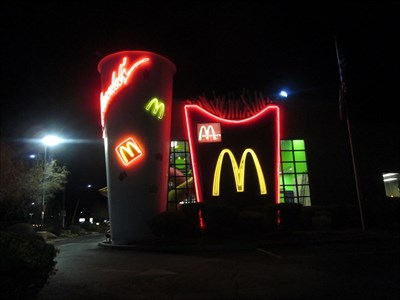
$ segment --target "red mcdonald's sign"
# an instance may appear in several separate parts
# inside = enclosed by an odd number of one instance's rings
[[[197,201],[202,202],[229,201],[230,198],[245,204],[249,198],[266,203],[279,203],[279,162],[280,130],[279,107],[275,105],[266,105],[254,110],[253,114],[247,117],[239,119],[230,119],[218,116],[197,105],[187,104],[185,110],[186,126],[191,154],[194,182]]]
[[[199,143],[210,142],[219,142],[222,140],[221,135],[221,128],[220,123],[199,123],[201,124],[197,124],[198,140]]]

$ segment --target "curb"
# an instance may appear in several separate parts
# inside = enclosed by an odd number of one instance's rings
[[[192,245],[188,244],[174,245],[150,244],[124,245],[120,245],[112,244],[108,242],[101,242],[97,244],[103,248],[114,249],[133,250],[138,251],[161,252],[174,252],[172,253],[181,252],[187,252],[210,251],[219,251],[223,250],[236,251],[253,250],[257,248],[257,242],[247,243],[231,243],[209,244],[202,244]]]
[[[363,236],[362,234],[357,236],[348,236],[344,235],[340,237],[335,236],[327,237],[322,236],[321,238],[313,239],[308,236],[295,236],[291,239],[290,237],[285,237],[285,240],[263,241],[259,240],[251,241],[214,241],[210,243],[196,243],[192,244],[188,243],[180,243],[172,244],[172,242],[159,242],[155,241],[146,243],[145,242],[129,245],[119,245],[104,241],[97,244],[102,248],[131,250],[138,251],[163,252],[187,252],[210,251],[236,251],[255,250],[259,248],[271,246],[298,245],[304,245],[338,243],[344,243],[385,240],[400,240],[400,236],[394,235],[369,235]]]

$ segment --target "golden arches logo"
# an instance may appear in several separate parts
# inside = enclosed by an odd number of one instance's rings
[[[198,135],[198,140],[200,143],[203,142],[220,142],[221,140],[221,128],[219,123],[205,123],[203,124],[199,124],[197,125]]]
[[[164,116],[165,110],[165,104],[161,101],[156,98],[152,98],[146,105],[145,107],[146,111],[149,111],[152,115],[157,116],[157,118],[161,120]]]
[[[212,196],[219,196],[220,190],[220,182],[221,170],[223,161],[225,154],[228,154],[231,161],[232,166],[236,185],[237,192],[243,192],[244,190],[245,169],[245,165],[247,154],[251,154],[257,173],[259,182],[260,190],[260,194],[267,194],[267,189],[262,169],[256,153],[250,148],[245,149],[241,157],[240,163],[238,167],[237,162],[231,150],[226,148],[221,151],[218,158],[215,169],[213,181]]]
[[[136,142],[135,142],[133,138],[129,138],[123,142],[117,147],[115,149],[119,157],[124,164],[127,165],[129,164],[142,155],[142,151]]]

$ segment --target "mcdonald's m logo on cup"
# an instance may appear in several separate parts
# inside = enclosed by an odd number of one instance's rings
[[[256,154],[251,148],[246,148],[243,153],[240,160],[239,167],[231,150],[227,149],[223,149],[220,153],[215,167],[213,182],[212,195],[215,196],[219,196],[220,192],[220,183],[221,171],[223,160],[227,153],[231,162],[235,180],[237,192],[244,192],[245,168],[246,158],[249,153],[253,159],[254,164],[256,169],[259,183],[260,190],[260,194],[267,194],[267,189],[262,169],[260,163]]]
[[[221,142],[221,128],[220,123],[199,123],[201,124],[197,124],[198,140],[199,143],[212,142]]]
[[[118,146],[115,149],[118,155],[118,156],[123,164],[128,165],[141,156],[143,153],[139,146],[135,141],[134,139],[130,137],[123,142]]]
[[[147,104],[146,103],[145,110],[149,112],[154,116],[157,116],[158,119],[163,119],[165,112],[165,104],[161,101],[156,98],[152,98]]]

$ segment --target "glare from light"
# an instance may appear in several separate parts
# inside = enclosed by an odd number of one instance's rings
[[[398,181],[398,179],[396,178],[389,178],[382,180],[385,182],[395,181]]]
[[[34,158],[36,158],[36,155],[32,154],[29,156],[29,157],[33,159]]]
[[[383,174],[383,176],[384,178],[389,177],[395,176],[399,174],[400,173],[387,173]]]
[[[284,98],[287,98],[288,95],[287,92],[282,90],[279,95]]]
[[[63,139],[54,135],[49,135],[47,136],[46,136],[42,139],[42,143],[49,146],[53,146],[59,144],[63,142]]]

